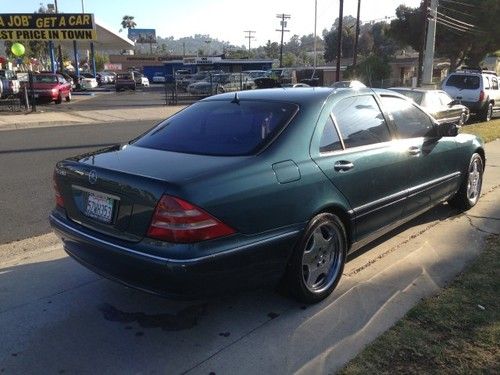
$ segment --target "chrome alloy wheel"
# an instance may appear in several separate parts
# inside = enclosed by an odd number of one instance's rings
[[[482,158],[475,158],[469,166],[467,188],[467,197],[472,204],[475,204],[479,197],[481,191],[482,181],[483,168],[482,163]]]
[[[337,227],[332,223],[327,222],[320,225],[309,235],[302,259],[302,275],[305,286],[312,292],[318,293],[330,287],[337,277],[342,268],[344,253],[342,250],[341,235]]]

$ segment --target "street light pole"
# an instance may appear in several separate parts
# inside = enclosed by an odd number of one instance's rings
[[[336,82],[340,81],[341,58],[342,40],[343,17],[343,6],[344,0],[340,0],[339,13],[339,23],[337,31],[337,54],[336,75]]]
[[[360,10],[361,0],[358,0],[357,15],[356,27],[355,38],[354,46],[353,63],[353,67],[356,67],[357,63],[358,46],[358,42],[360,30]]]

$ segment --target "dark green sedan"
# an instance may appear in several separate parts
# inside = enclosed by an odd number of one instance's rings
[[[50,216],[51,225],[62,240],[68,254],[97,273],[136,288],[171,297],[194,298],[236,289],[281,282],[301,301],[312,303],[326,298],[339,282],[347,255],[406,221],[445,201],[464,210],[474,206],[479,199],[485,162],[484,144],[474,136],[458,133],[455,124],[437,124],[428,113],[402,95],[387,90],[314,88],[282,88],[217,95],[193,104],[129,143],[70,158],[57,163],[54,174],[56,205]]]

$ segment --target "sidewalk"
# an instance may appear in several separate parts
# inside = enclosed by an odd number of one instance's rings
[[[68,257],[56,237],[52,234],[0,246],[0,329],[2,336],[0,367],[7,373],[37,374],[42,369],[47,373],[110,373],[133,374],[137,373],[242,374],[332,374],[397,321],[420,300],[439,291],[481,253],[486,237],[500,231],[500,140],[486,144],[487,163],[482,197],[476,206],[465,213],[458,213],[446,205],[439,206],[373,244],[346,264],[343,277],[333,295],[317,305],[303,306],[268,289],[232,295],[195,304],[170,301],[129,289],[95,275]]]
[[[155,106],[128,108],[97,110],[86,110],[62,112],[47,112],[19,114],[0,114],[0,131],[5,130],[10,130],[47,127],[84,124],[111,122],[150,120],[158,120],[165,119],[186,106],[168,106],[160,105]]]

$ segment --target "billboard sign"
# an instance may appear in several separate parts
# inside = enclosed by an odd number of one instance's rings
[[[121,71],[123,68],[122,64],[120,63],[104,63],[104,70],[115,71]]]
[[[0,40],[41,40],[45,41],[54,40],[92,40],[96,39],[96,32],[93,14],[74,14],[70,13],[60,14],[34,13],[19,13],[15,14],[0,14]]]
[[[156,38],[156,30],[154,29],[128,29],[128,38],[136,43],[141,44],[141,43],[146,44],[150,44],[157,43]]]

